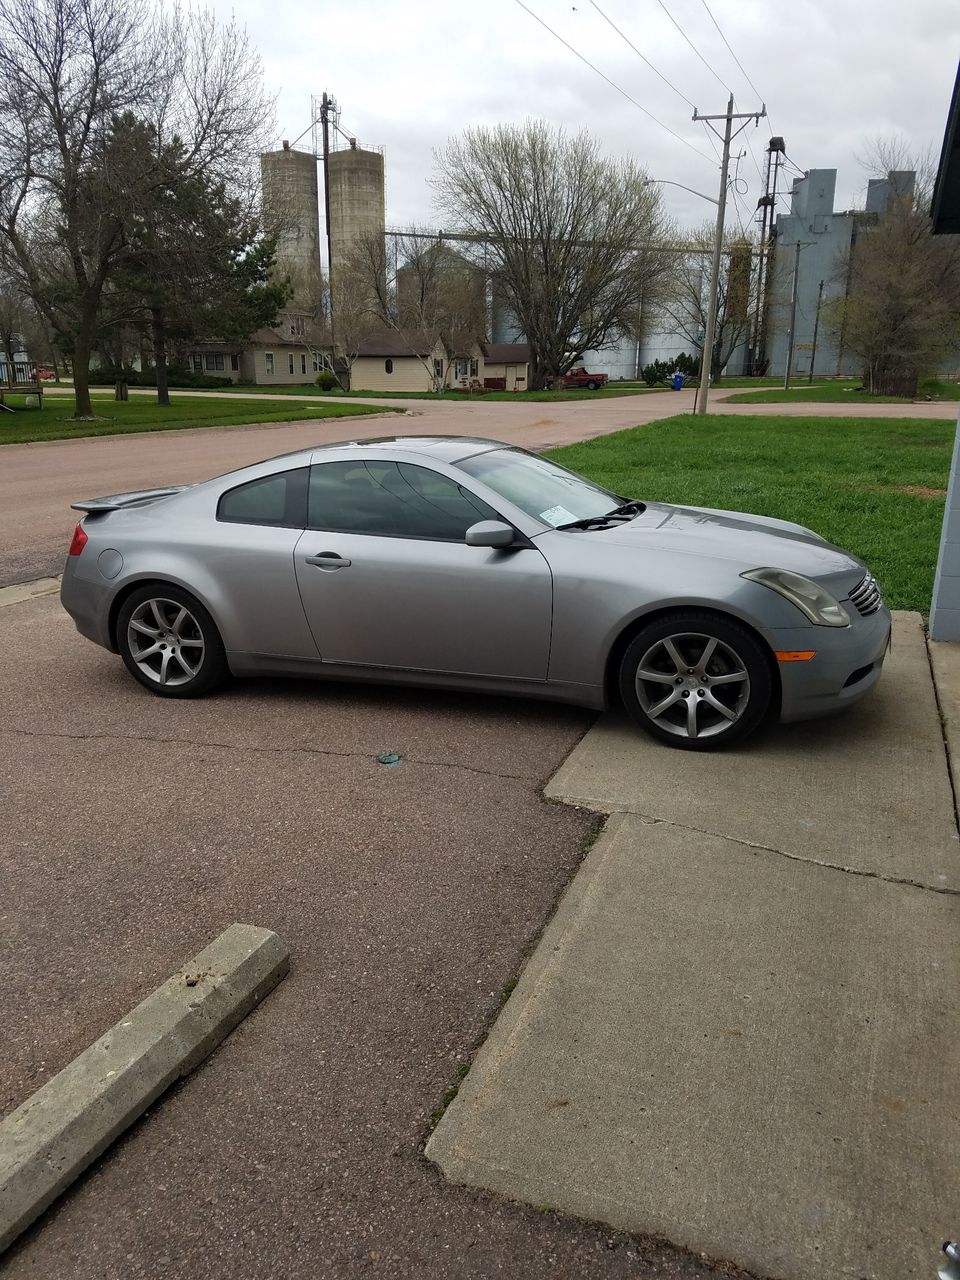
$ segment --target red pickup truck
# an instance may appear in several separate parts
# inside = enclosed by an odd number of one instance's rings
[[[547,389],[578,389],[597,390],[608,382],[608,375],[588,372],[582,365],[572,369],[558,379],[549,377],[544,381]]]

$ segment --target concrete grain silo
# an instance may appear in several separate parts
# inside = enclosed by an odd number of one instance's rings
[[[278,228],[279,234],[275,274],[278,278],[289,277],[293,287],[293,295],[287,305],[290,309],[313,313],[319,306],[321,295],[321,272],[317,161],[315,154],[294,149],[284,140],[281,150],[263,153],[260,158],[263,201],[267,223]]]
[[[371,237],[382,246],[385,228],[384,162],[382,151],[359,148],[355,139],[350,139],[347,147],[330,151],[328,158],[329,189],[330,247],[332,262],[332,277],[336,278],[338,266],[345,263],[359,242]]]

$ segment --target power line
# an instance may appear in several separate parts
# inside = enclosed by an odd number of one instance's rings
[[[592,63],[578,50],[561,36],[525,4],[523,0],[515,1],[546,30],[566,47],[573,54],[639,110],[679,141],[711,164],[715,163],[712,159],[660,120]]]
[[[696,105],[663,74],[637,47],[629,38],[600,7],[595,0],[589,0],[593,7],[608,24],[655,74],[692,108],[696,111]]]
[[[760,100],[764,101],[763,95],[759,92],[732,48],[712,12],[706,0],[701,0],[702,3],[713,24],[731,55],[753,91]]]
[[[696,55],[729,94],[730,88],[723,79],[697,48],[682,27],[675,19],[663,0],[657,0],[660,6],[676,29]]]

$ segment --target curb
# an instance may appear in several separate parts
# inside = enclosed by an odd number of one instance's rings
[[[41,578],[0,588],[0,607],[21,603],[34,599],[57,593],[60,588],[60,576]]]
[[[0,1124],[0,1252],[7,1248],[75,1179],[175,1081],[195,1069],[289,971],[289,951],[272,930],[235,923],[43,1086]]]

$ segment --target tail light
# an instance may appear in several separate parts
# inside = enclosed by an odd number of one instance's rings
[[[82,523],[77,523],[68,552],[69,556],[79,556],[83,550],[88,540],[88,536],[82,527]]]

